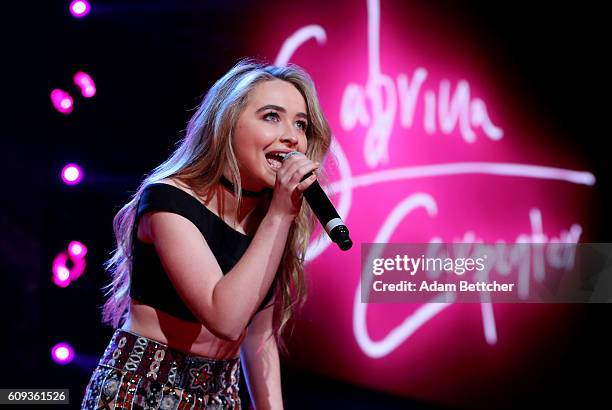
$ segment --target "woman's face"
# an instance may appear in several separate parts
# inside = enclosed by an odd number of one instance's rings
[[[278,79],[258,83],[248,95],[247,104],[239,117],[234,131],[233,146],[241,172],[242,187],[248,190],[259,191],[264,188],[273,188],[275,184],[276,172],[279,162],[270,154],[274,151],[298,151],[305,154],[307,147],[306,129],[307,125],[307,110],[305,101],[298,89],[291,83]]]

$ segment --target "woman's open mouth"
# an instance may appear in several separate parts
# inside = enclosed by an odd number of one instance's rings
[[[281,168],[283,161],[284,157],[287,153],[277,152],[272,152],[265,154],[266,159],[270,167],[275,171]]]

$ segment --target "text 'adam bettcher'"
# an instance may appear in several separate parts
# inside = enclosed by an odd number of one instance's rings
[[[404,271],[413,276],[419,271],[438,272],[443,271],[452,272],[459,276],[475,270],[479,272],[485,269],[484,260],[486,256],[479,258],[425,258],[423,254],[418,258],[413,258],[406,255],[396,255],[395,258],[375,258],[372,262],[372,273],[378,277],[387,271]],[[508,283],[500,284],[495,281],[491,283],[480,281],[473,283],[466,281],[460,281],[459,290],[455,284],[431,282],[423,280],[418,288],[419,291],[434,292],[444,291],[483,292],[513,292],[515,283]],[[417,291],[417,284],[407,281],[391,284],[380,281],[373,281],[373,291],[405,291],[412,292]]]

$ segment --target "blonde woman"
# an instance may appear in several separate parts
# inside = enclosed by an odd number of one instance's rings
[[[86,389],[82,407],[160,408],[241,409],[238,387],[242,365],[254,404],[257,410],[283,408],[278,350],[284,351],[282,333],[295,308],[305,299],[304,255],[315,221],[309,207],[303,204],[302,192],[323,174],[320,165],[329,148],[331,132],[320,107],[313,82],[303,70],[295,66],[278,67],[242,60],[214,84],[188,124],[186,134],[169,159],[147,176],[131,200],[116,215],[113,225],[118,246],[106,266],[113,278],[107,289],[108,299],[103,310],[104,321],[117,328]]]

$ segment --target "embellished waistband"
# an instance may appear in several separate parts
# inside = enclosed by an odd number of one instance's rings
[[[215,394],[237,389],[240,371],[240,358],[221,360],[186,354],[154,340],[119,329],[113,335],[109,344],[100,360],[99,365],[111,367],[132,372],[147,377],[160,383],[194,392],[198,391],[205,394]]]

